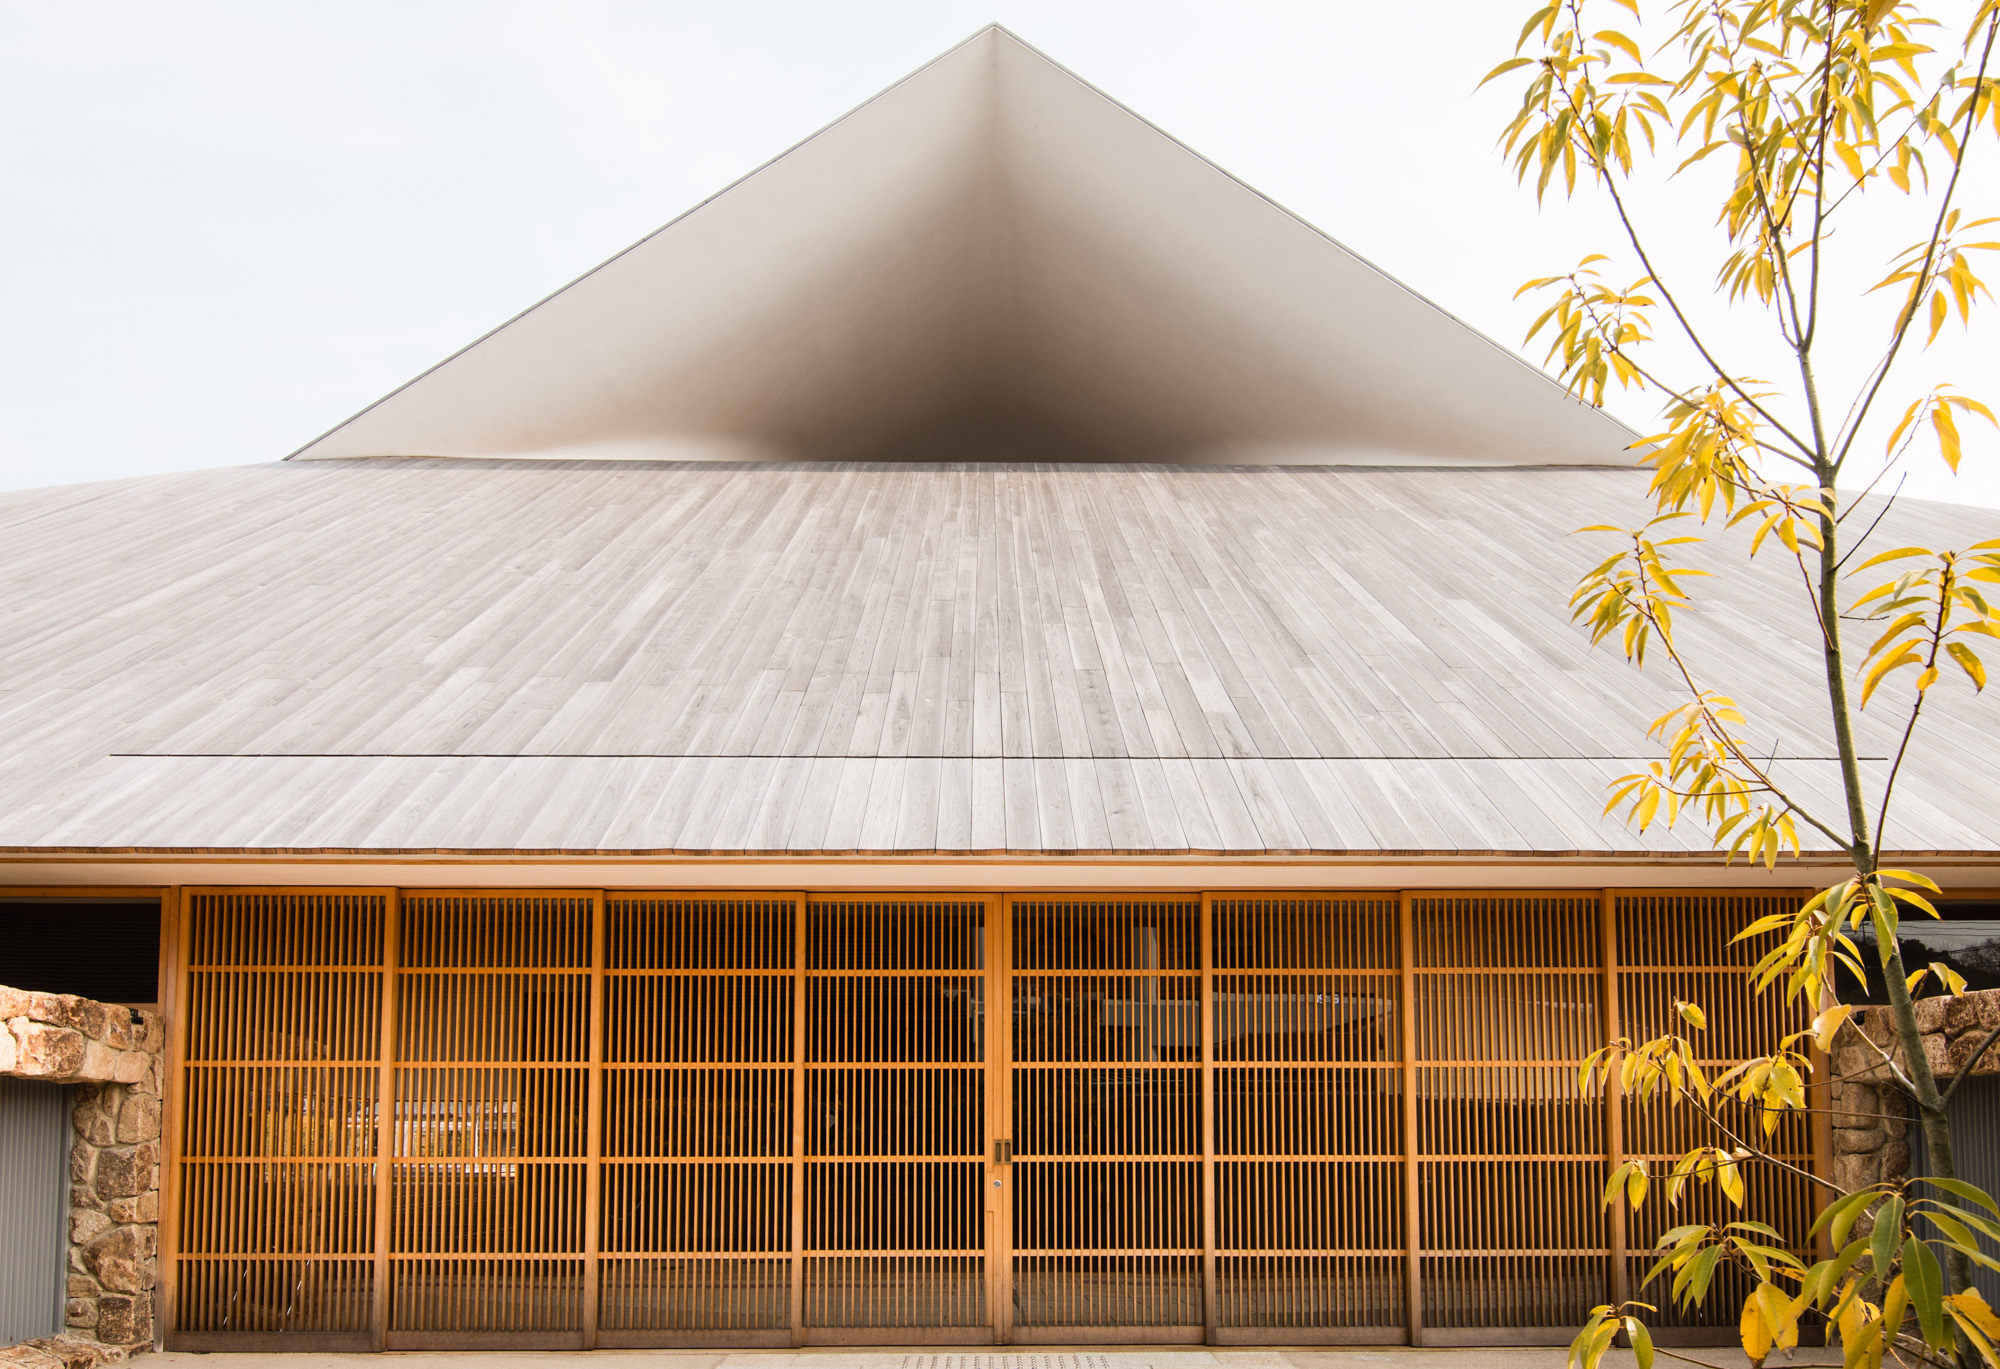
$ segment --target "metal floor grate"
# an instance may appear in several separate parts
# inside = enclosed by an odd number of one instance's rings
[[[907,1355],[902,1360],[900,1369],[1111,1369],[1111,1360],[1103,1354],[1075,1353],[1028,1354],[941,1354]]]

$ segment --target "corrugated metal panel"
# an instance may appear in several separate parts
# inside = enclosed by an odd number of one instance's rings
[[[1959,1179],[1974,1184],[1989,1194],[2000,1195],[2000,1078],[1974,1078],[1964,1083],[1951,1101],[1952,1147]],[[1989,1303],[2000,1303],[2000,1273],[1975,1266],[1975,1284]],[[1929,1174],[1928,1156],[1921,1131],[1913,1127],[1912,1175]],[[2000,1256],[2000,1248],[1990,1241],[1981,1242],[1989,1252]]]
[[[56,1334],[62,1326],[65,1243],[68,1117],[67,1090],[46,1084],[0,1078],[0,1233],[6,1233],[0,1241],[0,1344]]]

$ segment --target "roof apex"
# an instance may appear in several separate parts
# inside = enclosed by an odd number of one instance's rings
[[[293,454],[295,458],[422,456],[635,459],[1156,460],[1325,464],[1591,464],[1618,462],[1633,434],[1609,417],[1574,402],[1548,377],[1167,135],[995,23]]]

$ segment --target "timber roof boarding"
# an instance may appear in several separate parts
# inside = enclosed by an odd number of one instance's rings
[[[1655,755],[1644,726],[1678,701],[1663,673],[1636,673],[1569,623],[1564,600],[1595,547],[1574,528],[1644,516],[1627,430],[999,29],[990,29],[280,463],[0,494],[0,849],[50,851],[634,853],[1685,854],[1707,849],[1692,827],[1635,832],[1600,814],[1604,782]],[[1817,650],[1764,608],[1797,574],[1769,559],[1706,583],[1687,641],[1716,684],[1743,697],[1783,776],[1824,802],[1836,779],[1816,687]],[[1951,689],[1910,765],[1891,849],[1971,854],[2000,851],[2000,734],[1992,707]],[[1960,543],[2000,533],[1995,512],[1898,500],[1874,538]],[[1862,724],[1871,769],[1891,753],[1894,709],[1876,705]]]

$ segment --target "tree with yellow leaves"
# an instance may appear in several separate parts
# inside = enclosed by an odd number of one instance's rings
[[[1663,658],[1685,702],[1651,724],[1664,758],[1614,783],[1607,806],[1637,825],[1695,819],[1725,851],[1773,864],[1811,831],[1852,860],[1852,874],[1792,912],[1764,919],[1743,934],[1770,940],[1755,986],[1808,1004],[1816,1020],[1774,1054],[1706,1078],[1692,1039],[1706,1025],[1699,1005],[1679,1003],[1679,1029],[1652,1042],[1613,1041],[1582,1064],[1581,1083],[1701,1111],[1718,1135],[1658,1174],[1631,1160],[1610,1176],[1606,1202],[1676,1201],[1691,1184],[1714,1184],[1738,1208],[1756,1164],[1786,1165],[1765,1146],[1783,1115],[1806,1110],[1810,1036],[1824,1050],[1852,1027],[1835,972],[1866,979],[1871,958],[1886,988],[1896,1045],[1881,1057],[1911,1099],[1936,1177],[1829,1194],[1815,1228],[1833,1254],[1813,1264],[1759,1222],[1690,1223],[1667,1231],[1648,1282],[1684,1304],[1704,1301],[1725,1265],[1748,1274],[1740,1334],[1753,1363],[1797,1342],[1801,1320],[1817,1312],[1840,1338],[1849,1367],[1896,1361],[2000,1366],[2000,1321],[1971,1284],[1974,1261],[2000,1268],[1977,1238],[2000,1240],[2000,1204],[1955,1176],[1945,1095],[1922,1048],[1913,997],[1964,991],[1952,971],[1906,973],[1898,938],[1903,916],[1938,916],[1921,872],[1882,868],[1880,840],[1909,748],[1934,690],[1986,686],[1985,642],[2000,637],[2000,539],[1960,548],[1866,548],[1868,495],[1848,487],[1932,452],[1957,470],[1963,421],[1995,421],[1984,402],[1947,384],[1900,395],[1898,362],[1992,299],[1974,269],[1979,253],[2000,249],[1996,218],[1971,216],[1956,202],[1967,161],[2000,133],[2000,0],[1967,0],[1952,30],[1912,0],[1668,0],[1648,15],[1637,0],[1556,0],[1531,14],[1514,55],[1486,78],[1526,81],[1502,144],[1524,184],[1604,195],[1620,229],[1632,283],[1608,281],[1609,254],[1521,287],[1554,296],[1530,330],[1577,398],[1602,405],[1609,383],[1658,396],[1666,426],[1640,443],[1655,515],[1640,527],[1593,527],[1617,544],[1580,582],[1570,606],[1595,643],[1615,642],[1636,665]],[[1841,803],[1816,808],[1752,742],[1746,710],[1712,684],[1676,634],[1676,616],[1696,604],[1686,555],[1701,526],[1737,531],[1750,551],[1797,563],[1801,621],[1823,657],[1826,716],[1838,751]],[[1723,169],[1716,292],[1731,324],[1712,336],[1682,281],[1666,279],[1633,179],[1670,147],[1690,181]],[[1880,357],[1851,393],[1829,394],[1814,349],[1834,328],[1855,329],[1854,306],[1830,292],[1845,242],[1835,230],[1879,210],[1889,194],[1921,210],[1924,236],[1888,262],[1862,304],[1879,314]],[[1649,1367],[1655,1354],[1643,1302],[1598,1308],[1572,1347],[1571,1360],[1593,1368],[1622,1333]],[[1864,782],[1854,714],[1873,703],[1898,710],[1901,744],[1880,783]],[[1783,382],[1752,380],[1727,354],[1754,326],[1783,358]]]

